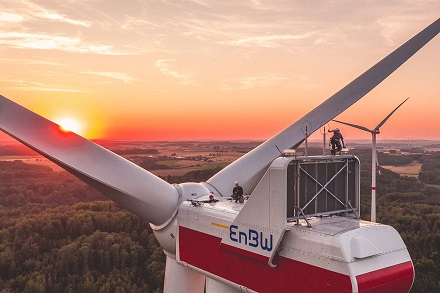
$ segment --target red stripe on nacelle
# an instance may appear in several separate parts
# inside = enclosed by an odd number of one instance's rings
[[[250,252],[251,251],[244,250],[237,247],[232,246],[227,244],[221,243],[221,248],[225,250],[229,250],[231,252],[237,254],[241,257],[245,257],[267,264],[269,260],[269,257],[265,257],[265,256]]]
[[[268,265],[249,257],[248,252],[245,257],[237,252],[232,252],[221,248],[221,238],[209,235],[204,233],[180,226],[179,229],[179,254],[180,260],[200,269],[246,287],[252,290],[259,292],[348,292],[352,292],[352,284],[349,276],[283,257],[280,256],[276,267],[271,267]]]
[[[411,261],[403,263],[357,276],[356,278],[358,285],[359,292],[374,292],[393,293],[408,292],[412,286],[414,278],[414,271],[413,266]]]

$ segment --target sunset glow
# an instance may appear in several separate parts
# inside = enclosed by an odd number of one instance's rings
[[[60,125],[60,129],[65,132],[73,132],[77,134],[81,134],[82,128],[82,127],[81,123],[73,118],[65,117],[66,118],[61,118],[55,122]]]
[[[314,108],[439,17],[440,1],[395,2],[381,1],[204,1],[107,1],[105,5],[95,1],[6,1],[0,13],[0,42],[2,74],[0,81],[1,94],[49,119],[56,120],[60,113],[69,113],[82,126],[65,126],[89,138],[104,138],[138,140],[254,139],[263,140],[271,137]],[[440,85],[439,35],[381,84],[336,119],[372,128],[406,98],[411,97],[381,129],[379,139],[440,139]],[[330,128],[340,127],[346,137],[352,139],[369,139],[368,134],[330,122]],[[318,132],[312,138],[320,139]]]

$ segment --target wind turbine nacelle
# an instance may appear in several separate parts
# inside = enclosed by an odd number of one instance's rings
[[[414,270],[407,248],[396,230],[390,226],[359,220],[359,185],[360,171],[358,158],[351,156],[317,157],[281,157],[274,160],[252,194],[243,204],[224,198],[213,201],[205,195],[195,200],[181,202],[177,218],[177,236],[176,259],[178,263],[225,284],[246,292],[308,292],[312,291],[341,292],[408,292],[414,280]]]

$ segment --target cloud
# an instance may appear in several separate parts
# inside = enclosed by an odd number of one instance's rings
[[[0,58],[0,63],[8,63],[13,64],[22,63],[28,65],[43,65],[52,66],[67,67],[67,65],[62,63],[54,62],[39,60],[28,59],[12,58],[11,59],[7,58]]]
[[[189,1],[199,5],[206,7],[209,7],[209,4],[204,1],[198,0],[191,0]]]
[[[136,81],[139,79],[130,76],[124,73],[116,72],[92,72],[86,71],[88,72],[82,72],[80,73],[88,74],[105,77],[123,81],[125,83],[130,83],[134,81]]]
[[[42,61],[38,60],[23,60],[24,65],[25,64],[36,65],[40,65],[57,66],[66,67],[67,65],[65,64],[53,62]]]
[[[121,28],[125,30],[133,30],[137,29],[138,31],[142,32],[142,30],[146,30],[148,32],[154,28],[158,28],[162,27],[158,24],[147,20],[142,18],[129,17],[122,23]]]
[[[14,86],[8,87],[7,88],[23,91],[33,91],[54,92],[65,92],[72,93],[89,92],[82,90],[74,89],[52,84],[47,84],[36,82],[31,82],[23,80],[7,80],[8,83],[16,84]]]
[[[4,45],[19,49],[29,49],[52,50],[58,50],[70,52],[99,54],[104,55],[127,55],[124,53],[117,52],[112,50],[112,46],[104,45],[82,44],[81,39],[77,37],[67,37],[54,35],[38,34],[15,32],[4,32],[0,31],[0,45]]]
[[[246,47],[253,46],[267,47],[270,48],[277,47],[280,45],[276,42],[304,39],[311,37],[311,33],[307,33],[300,35],[276,35],[260,36],[240,39],[231,41],[222,42],[220,43],[236,46],[242,46]]]
[[[260,87],[258,88],[265,87],[269,87],[274,85],[288,78],[280,76],[276,74],[264,74],[266,75],[244,77],[237,80],[224,85],[220,88],[223,90],[245,90]]]
[[[43,85],[42,86],[26,87],[16,87],[14,88],[19,90],[34,91],[53,92],[64,92],[75,93],[86,92],[86,91],[75,89],[64,88],[58,87],[50,87]]]
[[[0,12],[0,22],[9,22],[13,23],[22,22],[25,18],[21,15],[13,13],[10,13]]]
[[[413,27],[421,23],[425,24],[426,20],[426,17],[415,15],[408,14],[402,13],[404,14],[398,15],[386,16],[381,18],[376,21],[380,28],[380,33],[383,38],[388,46],[394,47],[406,40],[406,32]]]
[[[162,74],[173,77],[173,78],[181,80],[181,83],[185,85],[198,86],[197,82],[193,81],[189,75],[187,74],[180,73],[172,69],[169,63],[175,61],[175,59],[160,59],[162,60],[157,60],[155,63],[156,66]]]
[[[27,15],[34,17],[54,21],[66,23],[74,25],[86,27],[90,27],[91,23],[85,21],[72,19],[63,14],[57,12],[53,10],[45,8],[44,7],[28,1],[22,1],[22,3],[25,7],[24,10]]]
[[[63,13],[59,13],[54,9],[49,9],[35,3],[32,1],[18,0],[12,2],[3,9],[0,13],[0,45],[17,49],[55,50],[78,53],[84,53],[104,55],[129,55],[126,53],[116,52],[111,45],[95,44],[94,41],[85,42],[83,38],[94,33],[88,29],[92,26],[92,22],[80,20],[70,17]],[[66,13],[69,11],[76,11],[66,9]],[[59,23],[68,25],[60,26]],[[87,31],[81,29],[86,27]],[[78,26],[83,27],[78,29]]]

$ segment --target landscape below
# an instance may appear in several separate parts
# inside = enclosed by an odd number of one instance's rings
[[[135,215],[119,208],[99,193],[26,147],[14,142],[1,142],[0,147],[0,292],[162,292],[165,263],[165,257],[147,222]],[[416,272],[412,292],[440,292],[440,229],[440,141],[379,141],[378,146],[378,157],[381,171],[377,183],[377,218],[379,222],[393,226],[400,234],[408,247]],[[98,141],[99,144],[126,158],[171,183],[204,181],[242,155],[257,146],[260,142],[199,142],[195,141],[173,142]],[[361,162],[361,218],[369,220],[371,188],[371,145],[367,141],[350,143],[349,153],[357,155]],[[307,151],[308,155],[321,155],[323,151],[321,144],[311,142]],[[303,154],[305,149],[301,146],[296,154]]]

